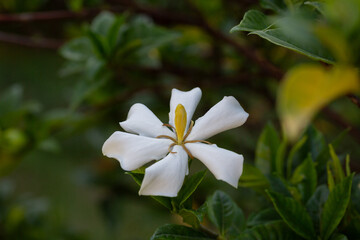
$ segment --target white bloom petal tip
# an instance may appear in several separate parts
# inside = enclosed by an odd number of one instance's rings
[[[140,136],[123,132],[117,131],[110,136],[105,142],[102,148],[103,154],[108,157],[117,159],[119,161],[122,168],[127,171],[132,171],[136,169],[153,160],[157,160],[163,158],[167,154],[169,145],[172,143],[171,140],[165,139],[150,138],[148,137]]]
[[[212,173],[216,179],[224,181],[236,188],[237,188],[239,179],[242,174],[243,170],[243,163],[244,159],[242,155],[222,148],[217,147],[215,144],[210,145],[202,143],[190,143],[185,145],[195,158],[199,159]]]
[[[191,120],[195,110],[201,98],[202,94],[201,89],[197,87],[189,91],[181,91],[177,89],[172,89],[171,97],[170,102],[169,123],[169,124],[174,125],[175,113],[176,108],[179,104],[183,105],[186,110],[187,114],[187,126],[188,126]]]
[[[186,153],[181,146],[178,145],[173,148],[174,153],[170,153],[163,159],[155,163],[146,169],[144,178],[138,195],[150,195],[172,197],[176,197],[183,183],[186,173],[188,169],[188,157]]]
[[[188,139],[191,140],[202,140],[207,139],[221,132],[238,127],[244,124],[247,119],[249,115],[242,107],[238,101],[232,96],[225,97],[201,117],[195,121],[195,124],[190,135]]]
[[[173,132],[168,129],[167,127],[163,126],[163,124],[155,115],[151,110],[144,105],[139,103],[136,103],[130,108],[127,119],[121,123],[120,121],[120,126],[127,132],[138,134],[144,136],[151,137],[155,137],[161,135],[165,135],[174,136]]]

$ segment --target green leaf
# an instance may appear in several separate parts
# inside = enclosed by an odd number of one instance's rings
[[[338,234],[340,233],[336,234],[330,239],[333,240],[348,240],[347,236],[346,236],[342,234]]]
[[[172,208],[171,199],[167,197],[157,196],[151,196],[151,197],[170,210],[172,210]],[[141,185],[144,175],[145,174],[134,173],[130,172],[126,172],[126,174],[130,175],[139,186]]]
[[[276,172],[279,176],[284,177],[284,162],[286,150],[287,145],[287,141],[285,139],[283,140],[282,140],[279,146],[276,154],[276,158],[275,162]]]
[[[306,203],[310,197],[311,197],[315,190],[317,185],[317,175],[315,165],[310,155],[309,154],[308,158],[305,159],[303,163],[296,168],[292,177],[291,180],[292,183],[297,185],[298,188],[302,196],[302,199],[304,203]]]
[[[360,200],[359,202],[360,196],[360,175],[355,175],[354,180],[353,178],[352,191],[351,197],[352,203],[357,212],[359,212],[360,214]]]
[[[268,9],[270,9],[276,11],[276,12],[280,12],[286,9],[286,5],[283,0],[260,0],[260,4],[263,8]]]
[[[230,32],[243,31],[248,31],[252,34],[257,35],[277,45],[290,49],[314,59],[323,61],[327,63],[333,63],[334,59],[327,49],[326,50],[316,36],[305,27],[300,28],[296,18],[292,16],[278,18],[276,22],[279,26],[275,27],[270,23],[268,23],[266,15],[256,10],[250,10],[245,13],[244,17],[238,25],[232,28]],[[291,26],[295,28],[299,27],[296,32],[289,32],[290,27],[286,26]]]
[[[121,29],[125,24],[126,15],[122,15],[120,16],[116,16],[116,18],[109,29],[106,36],[107,39],[111,50],[115,50],[115,48],[119,42],[120,40],[120,31]]]
[[[258,225],[246,231],[238,238],[235,239],[239,240],[287,240],[291,239],[292,240],[296,240],[300,238],[296,235],[294,233],[281,219],[280,221],[276,221],[264,223],[265,224]]]
[[[276,155],[280,144],[280,140],[276,130],[275,129],[271,124],[267,124],[267,125],[262,132],[259,139],[257,143],[255,155],[255,166],[259,169],[260,169],[263,174],[267,174],[271,173],[276,170]]]
[[[80,37],[82,38],[77,38],[70,41],[62,46],[59,51],[62,56],[63,57],[69,60],[74,61],[84,61],[93,56],[93,51],[91,43],[89,39],[85,37]]]
[[[168,224],[157,229],[151,238],[151,240],[209,240],[214,239],[201,232],[195,230],[191,228],[185,226],[170,224]]]
[[[193,210],[191,209],[187,209],[183,208],[177,213],[183,218],[183,222],[188,224],[197,229],[200,227],[200,223],[202,222],[203,218],[203,217],[205,213],[204,209],[200,209],[200,211]],[[206,211],[206,208],[205,209]]]
[[[177,206],[178,207],[182,206],[185,202],[193,193],[197,188],[202,181],[206,173],[206,170],[203,171],[199,172],[198,172],[187,178],[184,183],[181,189],[178,194],[178,195],[174,200]]]
[[[324,185],[319,185],[321,186],[318,186],[314,193],[310,198],[306,204],[306,208],[308,212],[311,217],[315,227],[315,229],[319,229],[320,227],[320,216],[323,206],[328,198],[329,192],[328,188]]]
[[[335,66],[329,70],[321,65],[308,64],[304,64],[296,67],[289,71],[283,80],[278,92],[277,106],[280,116],[284,133],[288,136],[290,140],[295,140],[308,124],[316,113],[324,106],[334,99],[347,93],[357,91],[360,87],[357,69],[351,67],[341,66]]]
[[[281,220],[281,218],[277,212],[274,208],[269,208],[264,210],[263,210],[255,214],[250,215],[247,221],[247,226],[252,227],[258,225],[262,225],[267,223],[270,222]]]
[[[237,206],[236,206],[234,210],[234,217],[232,223],[232,224],[227,231],[226,235],[227,235],[229,239],[231,239],[235,237],[240,235],[242,233],[246,226],[246,222],[244,214],[242,210]]]
[[[340,160],[336,154],[334,149],[332,145],[330,143],[329,146],[330,155],[333,161],[332,163],[334,174],[335,179],[338,181],[344,180],[345,174],[342,167]]]
[[[329,190],[332,191],[335,186],[335,181],[332,173],[330,167],[330,162],[328,162],[327,167],[327,181]]]
[[[243,31],[249,31],[251,32],[266,29],[269,25],[266,15],[265,16],[262,12],[255,10],[250,10],[245,13],[245,14],[239,25],[236,26],[232,28],[230,32]]]
[[[269,186],[269,183],[267,179],[259,169],[249,164],[245,163],[244,162],[243,168],[243,172],[239,182],[239,186],[245,187],[260,188],[265,188]]]
[[[344,215],[350,200],[352,181],[354,174],[353,174],[343,179],[339,184],[338,183],[330,193],[328,199],[325,203],[321,216],[321,237],[325,240],[329,238],[340,222]]]
[[[291,172],[292,172],[293,164],[294,157],[295,155],[301,148],[305,143],[307,139],[307,136],[303,136],[291,149],[289,153],[289,155],[287,161],[287,178],[290,178]]]
[[[218,228],[221,235],[224,236],[229,228],[233,225],[233,221],[235,217],[235,212],[237,207],[236,205],[228,195],[221,191],[216,191],[207,201],[208,211],[208,215],[210,219],[215,225]]]
[[[102,12],[92,21],[91,26],[91,31],[105,37],[109,34],[109,31],[116,20],[116,16],[113,13],[105,11],[103,12]]]
[[[282,178],[274,174],[273,175],[269,175],[268,178],[270,184],[270,188],[271,190],[282,194],[286,196],[291,197],[292,195],[289,190],[287,182]]]
[[[326,165],[330,157],[330,151],[328,145],[325,147],[321,148],[321,150],[317,156],[318,157],[313,157],[317,163],[316,169],[317,167],[317,172],[320,173],[324,171],[326,167]],[[347,135],[350,130],[350,128],[347,128],[339,133],[331,142],[331,145],[335,148],[340,145],[343,141],[344,137]]]
[[[288,225],[292,229],[297,233],[303,237],[307,239],[315,239],[316,237],[315,230],[310,217],[305,208],[298,202],[292,198],[286,197],[278,193],[274,192],[268,191],[268,193],[275,207],[275,208],[282,218]]]

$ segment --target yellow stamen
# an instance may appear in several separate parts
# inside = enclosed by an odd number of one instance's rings
[[[183,105],[182,104],[178,104],[175,110],[175,122],[174,120],[176,132],[177,136],[178,144],[181,144],[183,140],[184,135],[187,122],[187,114],[185,109]]]

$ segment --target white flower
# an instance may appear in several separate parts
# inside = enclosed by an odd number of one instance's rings
[[[139,193],[141,195],[154,195],[172,197],[176,196],[182,185],[185,177],[188,173],[188,156],[197,158],[210,170],[217,179],[225,181],[236,188],[243,169],[243,156],[234,152],[221,148],[204,140],[221,132],[241,126],[247,119],[248,115],[234,97],[225,97],[208,111],[205,115],[196,120],[195,124],[191,119],[202,95],[200,88],[195,88],[185,93],[173,88],[170,103],[169,124],[164,124],[143,104],[134,104],[129,111],[127,120],[120,123],[121,127],[129,133],[117,131],[110,136],[103,145],[102,151],[105,156],[117,159],[124,170],[131,171],[137,169],[153,160],[160,160],[145,169],[145,175]]]

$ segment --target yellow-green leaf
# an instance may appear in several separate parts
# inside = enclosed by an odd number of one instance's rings
[[[304,64],[294,68],[287,73],[280,87],[278,94],[277,105],[282,123],[283,130],[290,140],[295,140],[309,123],[314,115],[324,106],[336,98],[350,92],[356,92],[360,87],[358,72],[356,68],[345,66],[335,66],[329,69],[317,64]]]

